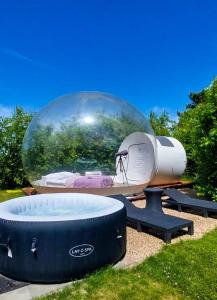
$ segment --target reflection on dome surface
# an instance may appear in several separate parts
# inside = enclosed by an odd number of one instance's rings
[[[119,157],[115,156],[126,137],[135,132],[140,132],[149,135],[154,141],[154,137],[150,126],[143,114],[127,102],[120,99],[109,94],[97,92],[80,92],[60,97],[56,99],[43,109],[34,117],[29,126],[24,137],[22,155],[24,168],[31,183],[41,185],[76,188],[93,187],[101,187],[112,186],[116,181],[117,166],[119,169],[119,173],[123,173],[120,166],[117,165]],[[127,161],[128,154],[120,158]],[[127,179],[125,177],[122,184],[128,184]],[[126,164],[122,167],[127,167]]]

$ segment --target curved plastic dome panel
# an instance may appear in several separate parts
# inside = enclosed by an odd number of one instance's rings
[[[29,126],[25,135],[23,143],[22,155],[24,168],[32,184],[73,188],[84,188],[85,184],[91,189],[92,185],[97,188],[107,187],[113,185],[113,179],[116,174],[116,160],[115,155],[119,150],[120,146],[125,138],[134,132],[140,132],[147,133],[153,136],[152,129],[142,113],[125,101],[106,93],[94,92],[80,92],[58,98],[43,109],[34,117]],[[90,181],[88,176],[94,177],[94,180]]]

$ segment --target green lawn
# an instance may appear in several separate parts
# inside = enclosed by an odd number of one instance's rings
[[[12,198],[23,196],[25,194],[21,191],[23,190],[18,189],[14,189],[16,190],[0,190],[0,202],[5,201]]]
[[[71,285],[62,291],[40,298],[46,300],[53,299],[58,300],[71,299],[75,300],[96,299],[114,300],[121,299],[125,300],[158,299],[210,299],[217,299],[217,228],[199,240],[194,240],[182,242],[174,245],[165,246],[160,253],[150,258],[135,268],[126,270],[115,270],[109,267],[86,277],[84,280]]]

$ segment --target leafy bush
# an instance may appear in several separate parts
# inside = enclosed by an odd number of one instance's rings
[[[195,180],[195,186],[198,193],[201,196],[217,201],[217,80],[216,78],[210,86],[199,93],[191,93],[190,98],[192,103],[188,105],[186,111],[180,114],[179,122],[175,129],[174,136],[184,144],[187,153],[188,161],[188,174],[193,175]]]
[[[176,122],[175,121],[170,119],[169,114],[165,111],[164,111],[158,116],[156,113],[152,112],[150,113],[150,117],[149,115],[151,125],[156,136],[171,136],[173,133],[174,128],[176,124]]]
[[[16,109],[12,117],[0,117],[0,188],[2,189],[19,187],[27,184],[27,180],[25,176],[22,164],[21,157],[21,150],[23,137],[25,133],[27,127],[32,117],[30,114],[26,113],[20,108],[16,108]]]

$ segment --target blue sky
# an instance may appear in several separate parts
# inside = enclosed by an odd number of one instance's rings
[[[209,85],[217,74],[217,2],[213,0],[158,0],[153,1],[139,0],[51,0],[13,0],[1,1],[0,8],[0,115],[7,115],[16,105],[24,107],[29,110],[37,110],[53,99],[63,94],[81,90],[96,90],[108,92],[121,97],[130,102],[146,113],[152,109],[158,113],[165,108],[174,117],[177,110],[183,110],[188,101],[188,95],[190,91],[196,92]]]

